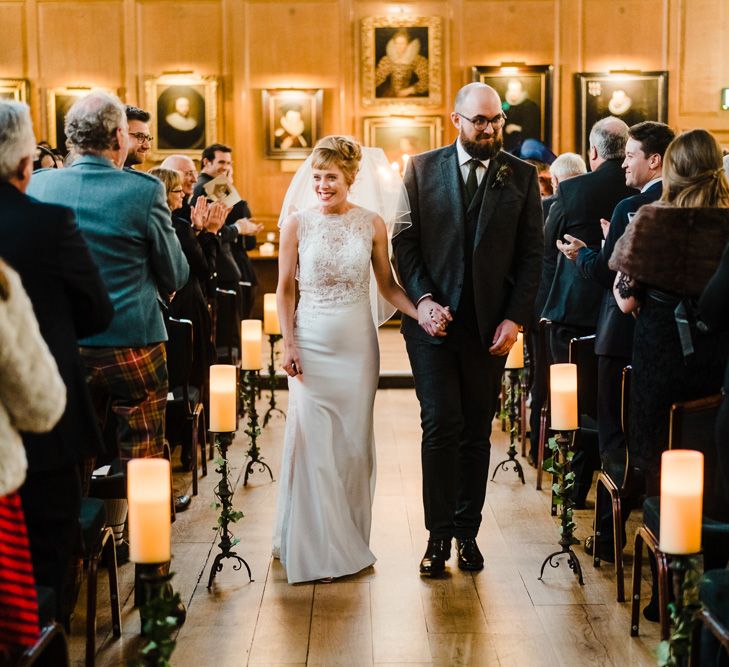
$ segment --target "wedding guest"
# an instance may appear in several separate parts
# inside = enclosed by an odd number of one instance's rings
[[[57,168],[56,156],[53,151],[40,144],[36,147],[36,151],[33,164],[33,171],[37,171],[41,169],[50,168]]]
[[[19,430],[29,433],[45,433],[52,429],[64,412],[66,400],[66,389],[53,357],[41,335],[30,300],[24,290],[19,275],[0,260],[0,461],[0,568],[0,664],[14,664],[13,655],[34,644],[39,634],[38,609],[32,563],[21,499],[18,490],[25,478],[27,462]]]
[[[106,288],[70,210],[60,206],[39,203],[24,194],[29,187],[35,144],[29,110],[26,105],[13,102],[0,102],[0,254],[19,274],[32,303],[41,333],[55,360],[66,388],[66,407],[62,417],[49,434],[23,433],[23,441],[28,461],[28,473],[20,490],[27,525],[35,577],[38,584],[52,588],[56,597],[56,619],[61,620],[68,607],[64,584],[77,536],[81,497],[79,466],[103,452],[103,443],[87,386],[83,364],[78,351],[77,339],[104,331],[110,323],[113,312]],[[48,175],[61,175],[65,170],[48,169],[34,175],[33,179]]]
[[[143,165],[145,161],[147,153],[151,147],[153,138],[150,134],[149,123],[151,116],[147,111],[141,109],[130,105],[126,105],[125,112],[128,124],[128,134],[129,138],[128,151],[124,164],[126,168],[130,168]]]

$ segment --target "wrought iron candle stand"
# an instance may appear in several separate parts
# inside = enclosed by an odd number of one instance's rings
[[[492,475],[492,482],[499,469],[508,470],[510,465],[518,475],[522,483],[525,484],[525,480],[523,470],[521,465],[517,458],[517,444],[521,427],[522,417],[522,413],[520,399],[521,388],[518,369],[508,369],[509,386],[506,398],[506,409],[508,414],[510,442],[508,452],[508,458],[496,465]]]
[[[227,451],[233,439],[233,433],[214,433],[215,442],[220,458],[216,461],[217,465],[216,471],[220,474],[221,479],[213,492],[217,500],[216,506],[221,508],[218,524],[220,532],[220,540],[218,545],[220,549],[213,562],[210,573],[207,588],[211,588],[216,574],[223,570],[223,561],[227,559],[234,559],[233,570],[240,570],[244,565],[249,575],[249,581],[253,581],[251,571],[246,561],[233,550],[240,541],[231,534],[228,524],[237,522],[244,516],[242,512],[233,510],[232,503],[233,491],[230,484]]]
[[[254,467],[258,465],[258,472],[268,472],[273,482],[273,475],[270,466],[264,461],[257,443],[257,440],[261,433],[256,406],[256,401],[259,371],[255,370],[245,370],[242,372],[241,387],[242,397],[245,407],[245,411],[247,418],[247,425],[244,432],[250,438],[250,445],[246,454],[248,461],[245,469],[243,486],[247,486],[248,477],[254,472]]]
[[[553,474],[553,503],[560,506],[561,536],[559,542],[560,550],[549,555],[542,563],[539,580],[542,580],[545,568],[547,564],[554,568],[558,567],[560,563],[557,558],[563,555],[568,555],[567,564],[578,578],[580,585],[584,585],[581,565],[572,547],[579,542],[573,536],[575,525],[573,519],[573,510],[575,503],[573,498],[574,474],[571,469],[575,431],[557,431],[555,437],[548,442],[553,455],[544,465],[546,471]]]
[[[286,415],[284,411],[277,407],[275,394],[276,386],[276,376],[275,361],[277,356],[275,347],[277,342],[282,339],[282,335],[278,334],[269,334],[270,354],[268,369],[269,393],[270,391],[269,406],[264,416],[263,425],[264,429],[275,412],[278,413],[285,419]]]

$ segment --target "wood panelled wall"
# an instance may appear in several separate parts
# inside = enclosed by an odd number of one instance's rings
[[[124,101],[144,106],[144,80],[167,71],[187,70],[220,77],[219,139],[234,146],[235,181],[257,217],[272,225],[291,176],[278,161],[263,158],[261,88],[324,88],[323,131],[362,135],[362,118],[380,114],[442,114],[445,124],[444,143],[455,137],[446,116],[455,91],[469,79],[469,66],[515,61],[555,65],[554,144],[558,151],[574,150],[574,72],[619,69],[669,70],[669,123],[679,130],[702,126],[713,131],[724,144],[729,146],[729,111],[719,110],[719,91],[729,84],[729,2],[725,0],[441,0],[387,3],[367,0],[85,0],[0,0],[0,77],[27,78],[31,83],[30,100],[39,137],[45,136],[45,90],[76,83],[120,89]],[[400,12],[419,16],[436,15],[444,18],[444,106],[431,109],[401,107],[371,110],[361,107],[359,89],[359,19]]]

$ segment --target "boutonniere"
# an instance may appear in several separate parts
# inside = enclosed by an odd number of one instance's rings
[[[503,164],[505,165],[501,165],[497,172],[493,182],[491,186],[492,189],[500,189],[504,187],[511,177],[513,173],[512,168],[507,164]]]

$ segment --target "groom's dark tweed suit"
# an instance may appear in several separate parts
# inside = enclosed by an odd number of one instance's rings
[[[480,525],[489,465],[491,422],[494,415],[505,358],[488,354],[496,327],[506,318],[524,326],[529,323],[540,276],[543,249],[542,210],[535,168],[503,151],[492,160],[470,205],[465,202],[465,188],[458,163],[456,145],[452,145],[413,157],[404,178],[412,211],[412,226],[393,239],[398,271],[404,287],[414,303],[430,292],[437,303],[450,306],[454,316],[445,338],[430,338],[412,318],[404,317],[402,328],[415,378],[416,392],[421,405],[423,492],[426,525],[432,539],[475,538]]]

